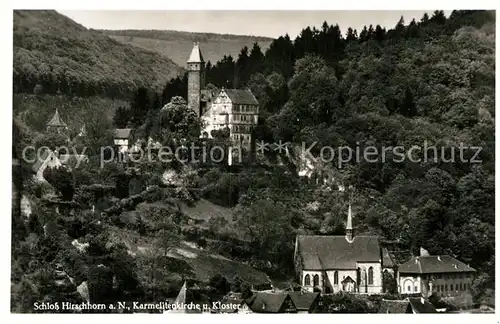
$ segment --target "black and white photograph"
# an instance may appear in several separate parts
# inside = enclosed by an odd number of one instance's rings
[[[421,314],[495,314],[495,10],[395,10],[95,10],[12,9],[12,121],[4,116],[5,128],[12,136],[11,192],[10,227],[10,306],[10,314],[163,314],[168,323],[170,314]]]

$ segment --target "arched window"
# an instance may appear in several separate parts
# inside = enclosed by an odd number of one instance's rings
[[[310,276],[311,275],[307,274],[304,279],[304,284],[305,286],[309,286],[310,284]]]
[[[334,274],[334,284],[338,284],[339,279],[338,276],[338,271],[335,271]]]
[[[319,286],[319,277],[316,273],[316,275],[314,275],[313,280],[314,287],[315,286]]]
[[[371,266],[368,270],[368,284],[371,285],[373,284],[373,269]]]

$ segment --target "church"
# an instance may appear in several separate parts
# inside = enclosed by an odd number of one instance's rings
[[[205,89],[205,63],[198,43],[195,43],[187,62],[188,78],[188,90],[187,99],[188,107],[196,112],[203,124],[201,133],[201,137],[212,138],[212,131],[220,130],[228,128],[232,142],[243,147],[249,148],[253,140],[252,135],[254,127],[258,124],[259,106],[258,101],[249,89],[227,89],[223,88],[216,92],[211,90]]]
[[[330,293],[345,292],[371,294],[379,294],[383,292],[382,273],[384,269],[382,253],[378,236],[355,236],[353,231],[351,206],[349,204],[345,236],[334,236],[300,235],[296,237],[294,259],[296,270],[299,275],[300,284],[304,290],[313,292]]]

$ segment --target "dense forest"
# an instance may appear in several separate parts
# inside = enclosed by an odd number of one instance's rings
[[[13,81],[15,93],[55,94],[60,93],[74,96],[85,97],[98,95],[113,98],[129,98],[130,94],[140,86],[161,87],[170,79],[182,73],[183,69],[167,58],[158,54],[135,47],[122,44],[97,31],[89,30],[55,11],[30,10],[15,10],[14,15],[13,45],[14,49]]]
[[[252,45],[256,41],[266,51],[273,39],[267,37],[234,35],[226,34],[198,33],[164,30],[101,30],[99,31],[120,42],[155,52],[167,57],[180,66],[184,67],[192,49],[193,42],[198,42],[203,49],[203,55],[205,60],[217,61],[225,55],[237,55],[243,47]]]
[[[39,208],[25,225],[14,219],[13,264],[13,309],[30,311],[26,292],[54,300],[68,298],[67,293],[51,284],[50,269],[61,263],[78,283],[86,280],[91,287],[110,286],[109,292],[92,290],[92,300],[132,300],[139,297],[152,300],[174,294],[180,283],[159,282],[174,272],[168,252],[182,240],[193,241],[207,250],[245,263],[279,281],[293,281],[293,242],[297,234],[343,234],[348,202],[352,204],[356,234],[376,234],[399,243],[401,249],[418,253],[421,246],[433,254],[450,254],[478,270],[472,290],[475,302],[494,297],[495,253],[494,173],[495,115],[495,14],[487,11],[455,11],[447,18],[442,11],[436,11],[418,21],[405,22],[403,17],[390,29],[370,25],[359,31],[348,29],[343,35],[339,26],[324,23],[321,30],[306,27],[294,41],[286,35],[274,40],[264,54],[257,43],[251,49],[244,47],[236,59],[228,55],[218,62],[207,62],[207,87],[249,87],[259,100],[261,112],[255,134],[258,141],[290,143],[292,149],[317,142],[311,154],[319,154],[321,146],[342,147],[390,147],[435,146],[435,151],[417,153],[418,163],[407,159],[398,162],[390,152],[386,159],[351,161],[339,165],[338,160],[316,164],[350,190],[339,191],[314,183],[305,183],[298,177],[295,156],[267,154],[253,165],[231,168],[223,166],[164,164],[157,161],[143,161],[132,165],[112,163],[100,169],[90,164],[82,170],[73,171],[73,181],[53,181],[54,187],[62,194],[69,191],[82,206],[103,204],[104,215],[97,222],[87,210],[67,217]],[[143,139],[150,137],[164,144],[179,145],[180,138],[200,142],[196,130],[199,126],[186,104],[187,82],[185,75],[170,80],[159,93],[153,85],[139,88],[128,105],[117,109],[114,118],[115,126],[134,125]],[[212,217],[203,225],[186,223],[185,212],[171,207],[159,209],[157,202],[146,210],[139,210],[139,203],[178,200],[194,205],[203,200],[231,210],[233,217]],[[150,239],[161,255],[129,256],[126,246],[110,239],[110,229],[117,227],[140,234],[142,240]],[[210,291],[247,290],[246,279],[226,277],[227,286],[219,276],[209,282]],[[33,142],[28,128],[18,126],[14,138],[16,147]],[[138,177],[158,191],[126,191],[127,184]],[[68,244],[73,239],[89,243],[88,254],[78,255]],[[68,238],[64,244],[43,235],[44,225],[50,223],[59,236]],[[165,189],[160,181],[165,169],[177,174]],[[471,163],[475,150],[460,151],[462,147],[481,147],[477,163]],[[227,138],[221,134],[212,143],[227,145]],[[188,266],[182,277],[200,281],[197,275],[189,275]],[[27,188],[40,196],[38,189],[27,181]],[[48,174],[47,178],[64,179]]]

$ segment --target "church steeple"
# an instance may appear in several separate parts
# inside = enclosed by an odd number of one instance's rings
[[[351,204],[349,203],[347,220],[346,229],[346,239],[348,242],[352,242],[353,238],[352,218],[352,215]]]

